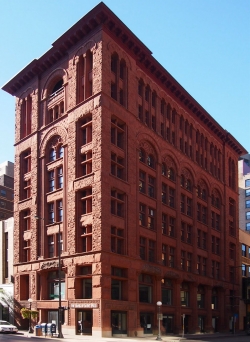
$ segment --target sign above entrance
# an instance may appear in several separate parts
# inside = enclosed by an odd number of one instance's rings
[[[99,307],[98,303],[71,303],[70,306],[72,308],[97,308]]]

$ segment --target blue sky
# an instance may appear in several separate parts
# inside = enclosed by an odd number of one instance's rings
[[[105,4],[122,20],[153,53],[153,55],[163,66],[205,109],[222,127],[228,131],[250,152],[250,0],[128,0],[124,1],[106,0]],[[1,67],[0,82],[1,87],[35,58],[39,58],[50,48],[52,43],[70,27],[95,6],[100,2],[96,0],[18,0],[4,1],[0,2],[0,40],[1,44],[0,63]],[[7,160],[14,161],[14,98],[0,89],[0,162]]]

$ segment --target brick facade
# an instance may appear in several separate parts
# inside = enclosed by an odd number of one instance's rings
[[[60,247],[62,263],[62,306],[70,308],[64,312],[63,330],[73,334],[86,333],[102,336],[121,335],[135,336],[157,333],[157,301],[162,301],[163,320],[161,328],[163,333],[182,332],[183,313],[186,332],[213,331],[228,330],[232,313],[229,309],[230,291],[239,291],[239,279],[232,288],[229,268],[239,263],[237,169],[237,158],[245,152],[244,148],[227,132],[152,58],[151,53],[102,2],[54,43],[52,49],[38,60],[33,62],[2,88],[16,97],[15,217],[14,243],[15,297],[24,307],[29,297],[33,299],[32,305],[39,311],[41,323],[57,319],[58,297],[58,256]]]

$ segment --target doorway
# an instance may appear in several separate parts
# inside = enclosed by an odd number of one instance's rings
[[[93,323],[92,310],[82,310],[77,312],[77,334],[86,335],[92,335],[92,325]]]
[[[162,326],[164,327],[165,331],[166,334],[171,333],[173,333],[173,328],[174,316],[172,315],[163,315]]]
[[[112,331],[112,335],[119,334],[127,334],[127,313],[125,312],[120,312],[112,311],[111,314],[111,321]]]
[[[144,330],[144,334],[152,334],[153,332],[152,328],[153,326],[153,314],[151,313],[140,313],[140,322],[141,328],[142,326]]]

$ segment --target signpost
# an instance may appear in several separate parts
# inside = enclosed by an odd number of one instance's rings
[[[183,324],[181,325],[183,325],[183,329],[182,338],[184,338],[184,324],[185,314],[182,315],[183,320]]]

